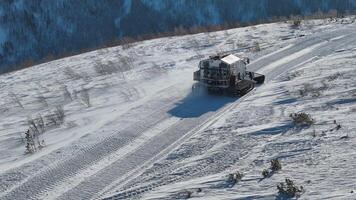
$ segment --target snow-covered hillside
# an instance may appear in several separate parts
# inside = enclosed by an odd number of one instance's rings
[[[355,163],[356,153],[356,56],[356,46],[352,43],[334,54],[322,58],[314,62],[306,64],[296,70],[291,71],[266,84],[244,98],[242,102],[226,113],[213,124],[204,130],[196,134],[185,143],[170,154],[162,161],[138,176],[130,185],[128,191],[139,191],[147,185],[151,186],[167,181],[164,185],[144,195],[142,199],[183,199],[189,195],[193,199],[283,199],[283,195],[278,195],[277,185],[287,178],[293,180],[297,186],[303,186],[302,199],[356,199],[355,193],[356,189]],[[315,121],[313,126],[301,128],[294,125],[289,114],[303,112],[310,114]],[[269,168],[271,159],[279,159],[282,169],[266,178],[262,177],[262,171]],[[229,174],[239,172],[244,175],[241,180],[236,183],[229,181]],[[118,197],[126,192],[120,192]],[[173,181],[176,177],[180,181]]]
[[[107,1],[87,0],[79,4],[76,0],[1,0],[0,5],[0,72],[8,71],[10,66],[14,68],[21,63],[31,64],[31,62],[76,53],[89,49],[98,48],[112,43],[125,36],[132,37],[172,31],[178,27],[191,28],[197,26],[219,25],[265,21],[277,17],[295,15],[309,15],[318,11],[327,12],[331,10],[337,10],[341,12],[352,11],[356,8],[356,0],[324,0],[320,1],[300,0],[208,0],[201,1],[183,0],[115,0]]]
[[[0,76],[0,199],[86,199],[110,197],[117,199],[137,198],[154,199],[182,197],[191,192],[193,197],[204,199],[273,198],[277,195],[276,185],[288,177],[306,189],[302,197],[311,198],[337,197],[343,199],[352,199],[354,187],[355,109],[355,67],[356,45],[354,17],[334,21],[326,20],[305,21],[300,28],[293,28],[290,23],[278,23],[179,37],[156,39],[123,46],[105,49],[59,60]],[[241,99],[219,96],[191,96],[192,74],[200,59],[212,54],[230,50],[251,58],[250,69],[260,71],[267,75],[267,83]],[[25,133],[31,120],[44,125],[39,132],[38,140],[43,148],[36,143],[37,152],[31,154],[25,153]],[[291,122],[289,114],[307,111],[316,122],[311,127],[299,129]],[[262,180],[261,170],[269,167],[269,160],[279,158],[283,168],[268,178]],[[245,175],[238,183],[231,185],[226,180],[227,175],[238,170]],[[58,112],[64,110],[64,120],[60,120]],[[258,45],[262,51],[255,51]]]

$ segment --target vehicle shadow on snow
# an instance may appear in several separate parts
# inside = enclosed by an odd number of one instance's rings
[[[173,116],[181,118],[196,118],[201,116],[209,112],[214,112],[225,106],[227,104],[235,101],[239,98],[235,97],[230,97],[222,95],[204,94],[199,95],[195,95],[191,93],[186,97],[177,103],[176,102],[176,106],[172,109],[167,112]]]

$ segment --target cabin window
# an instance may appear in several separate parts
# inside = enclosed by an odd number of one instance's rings
[[[228,68],[228,65],[226,63],[222,62],[219,64],[220,69],[221,68]]]
[[[209,62],[207,61],[203,61],[203,64],[204,68],[208,68],[209,66]]]

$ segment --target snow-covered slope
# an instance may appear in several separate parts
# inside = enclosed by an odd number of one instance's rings
[[[352,11],[356,8],[356,0],[323,0],[319,1],[303,0],[208,0],[201,1],[183,0],[115,0],[107,1],[87,0],[79,3],[75,0],[2,0],[0,4],[0,73],[9,70],[10,66],[14,68],[21,63],[31,64],[31,61],[36,61],[80,52],[84,50],[102,47],[125,36],[132,37],[171,31],[178,27],[190,28],[196,26],[220,25],[261,21],[266,21],[271,18],[294,15],[308,15],[320,11],[327,12],[331,10],[337,10],[341,12]]]
[[[304,22],[300,29],[291,28],[290,23],[278,23],[188,36],[157,39],[114,48],[104,49],[40,65],[0,76],[0,199],[86,199],[112,196],[117,199],[136,198],[172,198],[186,190],[202,188],[202,192],[194,192],[193,196],[212,199],[257,198],[273,198],[276,193],[276,183],[289,176],[299,185],[305,186],[306,192],[302,197],[320,198],[335,195],[346,198],[352,188],[353,159],[346,159],[342,170],[337,170],[341,158],[338,153],[352,157],[355,104],[354,66],[353,59],[355,55],[355,27],[352,17],[337,21],[321,20]],[[217,96],[191,96],[192,74],[200,59],[211,54],[231,50],[251,58],[252,62],[249,68],[267,74],[268,82],[241,99]],[[25,154],[24,134],[28,127],[27,120],[41,117],[45,120],[46,130],[39,135],[39,140],[44,140],[44,148],[32,154]],[[298,130],[292,126],[288,114],[301,111],[308,112],[317,122],[312,128]],[[260,181],[261,172],[272,158],[279,158],[283,169],[270,178]],[[246,174],[241,182],[230,188],[225,184],[225,175],[236,170]],[[54,125],[51,117],[58,106],[62,106],[65,114],[64,124]],[[329,169],[335,170],[333,176],[325,178]],[[257,41],[262,51],[253,53]],[[335,126],[333,119],[342,129],[330,131]],[[335,161],[335,165],[328,169],[330,161]],[[335,183],[340,183],[340,187],[335,187]],[[289,70],[289,75],[282,75]],[[290,71],[298,67],[296,72]]]
[[[184,198],[189,195],[193,199],[283,199],[283,195],[278,195],[277,184],[285,181],[286,178],[293,180],[297,186],[303,186],[304,191],[300,199],[355,199],[356,182],[355,170],[356,144],[356,47],[354,43],[333,54],[304,65],[296,70],[290,71],[256,90],[235,107],[224,115],[208,128],[196,134],[183,145],[175,150],[162,161],[138,176],[131,184],[128,191],[138,191],[146,185],[154,186],[163,182],[163,186],[143,195],[142,199],[177,199]],[[316,123],[310,127],[302,128],[296,127],[289,115],[298,112],[309,113]],[[263,178],[262,171],[270,167],[270,160],[278,158],[283,168],[268,178]],[[237,184],[229,182],[228,175],[237,171],[245,175]],[[120,196],[126,192],[121,192],[116,197],[121,200]]]

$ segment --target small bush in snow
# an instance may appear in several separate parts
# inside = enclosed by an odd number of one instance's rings
[[[295,28],[299,28],[300,27],[302,23],[302,19],[298,17],[294,17],[294,19],[292,19],[292,23],[291,27],[297,29]]]
[[[259,42],[254,42],[253,45],[252,50],[253,52],[257,52],[261,51],[261,50]]]
[[[294,113],[290,114],[290,118],[292,119],[294,124],[299,127],[307,126],[311,126],[315,122],[313,118],[308,114],[303,112],[299,112],[301,113]]]
[[[34,153],[36,151],[36,147],[34,139],[34,137],[30,132],[28,129],[25,133],[25,140],[26,144],[25,149],[26,147],[26,153]]]
[[[80,92],[81,101],[88,107],[92,106],[91,105],[89,91],[89,89],[85,89],[83,88]]]
[[[270,171],[268,169],[264,169],[262,172],[262,174],[263,178],[267,178],[270,174]]]
[[[78,73],[76,72],[72,69],[68,67],[67,66],[64,70],[64,74],[68,77],[67,78],[74,80],[80,79],[83,77]]]
[[[243,174],[237,171],[237,172],[229,174],[227,180],[228,182],[232,184],[236,184],[238,182],[243,178]]]
[[[64,123],[65,114],[64,110],[62,106],[56,106],[56,107],[53,112],[49,113],[46,117],[46,118],[51,124],[55,126],[59,126]]]
[[[266,178],[273,175],[273,173],[282,169],[281,163],[280,163],[278,159],[272,159],[270,162],[270,168],[268,169],[264,169],[262,172],[263,179],[264,178]]]
[[[28,118],[29,129],[25,132],[25,141],[26,147],[25,145],[26,151],[26,153],[33,153],[42,148],[46,145],[45,144],[44,140],[40,141],[39,136],[40,134],[44,133],[45,129],[45,124],[43,119],[41,115],[39,115],[36,119]]]
[[[278,171],[282,169],[281,163],[280,163],[278,159],[272,159],[271,161],[271,165],[270,169],[273,171]]]
[[[60,123],[58,124],[63,124],[65,116],[64,110],[62,106],[56,106],[55,110],[54,111],[55,117],[56,115],[57,121]]]
[[[37,98],[38,100],[43,106],[48,107],[48,103],[47,103],[46,99],[42,94],[38,93]]]
[[[62,87],[63,93],[64,101],[68,102],[73,101],[73,100],[72,96],[67,87],[68,86],[64,86]]]
[[[38,135],[42,134],[45,130],[45,126],[44,121],[41,115],[37,116],[39,117],[34,118],[34,119],[29,117],[28,120],[29,129],[33,134]]]
[[[338,131],[337,130],[341,129],[341,124],[337,123],[337,122],[335,119],[333,123],[337,126],[333,129],[332,128],[332,132],[334,130]]]
[[[302,20],[300,19],[295,19],[297,20],[293,20],[293,26],[296,27],[300,27]]]
[[[284,77],[284,79],[282,80],[286,81],[290,81],[296,78],[297,77],[301,76],[302,72],[303,71],[296,71],[294,72],[288,73],[288,75]]]
[[[344,75],[339,72],[336,73],[327,77],[326,79],[329,81],[333,81],[337,79],[342,76]]]
[[[177,199],[188,199],[192,197],[193,192],[188,190],[184,190],[186,191],[183,191],[179,193],[178,192]]]
[[[123,56],[119,58],[119,62],[121,63],[120,67],[121,65],[120,69],[122,72],[127,71],[131,69],[132,69],[134,61],[135,60],[131,57],[125,56]]]
[[[315,98],[316,97],[320,97],[322,95],[322,91],[323,91],[329,88],[325,81],[322,81],[320,84],[320,86],[315,86],[315,84],[306,83],[302,85],[304,86],[299,90],[299,94],[301,97],[310,96]]]
[[[304,191],[304,189],[301,185],[301,187],[297,187],[292,180],[288,179],[285,179],[285,183],[279,183],[277,186],[278,191],[279,195],[288,198],[299,197]]]
[[[100,75],[106,75],[118,72],[119,70],[119,68],[112,62],[110,61],[106,64],[105,64],[101,62],[97,62],[94,66],[95,71]]]
[[[19,107],[24,108],[23,104],[22,104],[20,99],[15,93],[11,92],[10,91],[9,95],[13,102],[17,104]]]

